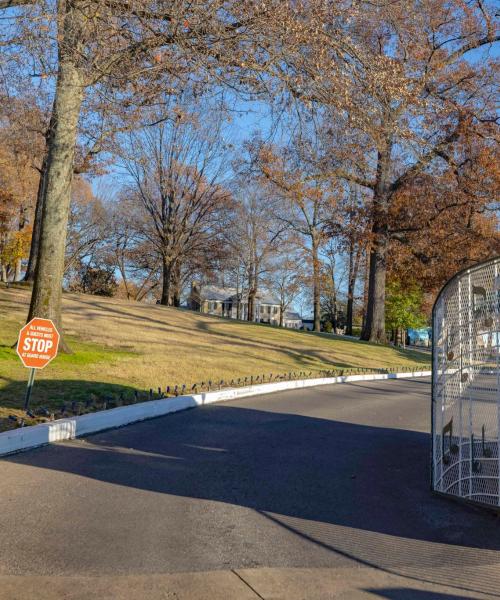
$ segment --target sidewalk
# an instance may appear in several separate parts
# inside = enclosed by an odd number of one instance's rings
[[[244,569],[158,575],[75,577],[58,577],[0,576],[0,600],[7,600],[64,600],[139,600],[145,598],[156,600],[327,600],[333,599],[350,600],[380,599],[431,600],[486,599],[498,596],[481,594],[458,588],[437,585],[421,581],[416,577],[401,577],[368,567],[354,568],[320,569]],[[433,579],[439,580],[439,568],[435,568]],[[429,576],[428,568],[425,576]]]

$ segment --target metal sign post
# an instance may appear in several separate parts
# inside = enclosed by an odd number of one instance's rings
[[[36,370],[37,369],[33,368],[31,368],[26,391],[24,408],[25,412],[28,412],[30,399],[35,377]]]

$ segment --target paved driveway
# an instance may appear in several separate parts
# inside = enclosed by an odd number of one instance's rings
[[[2,459],[0,465],[0,598],[201,598],[382,598],[407,599],[500,598],[500,528],[497,517],[432,496],[428,486],[430,384],[426,378],[328,386],[244,399],[185,412]]]

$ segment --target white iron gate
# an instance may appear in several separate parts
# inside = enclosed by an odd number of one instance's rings
[[[464,270],[449,281],[441,291],[433,309],[433,373],[432,396],[432,486],[435,491],[489,506],[499,507],[500,421],[500,257]]]

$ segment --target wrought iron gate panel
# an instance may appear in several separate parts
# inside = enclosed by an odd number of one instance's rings
[[[444,286],[433,307],[432,454],[432,486],[435,491],[459,497],[473,502],[499,507],[500,423],[500,257],[470,268],[458,274]]]

